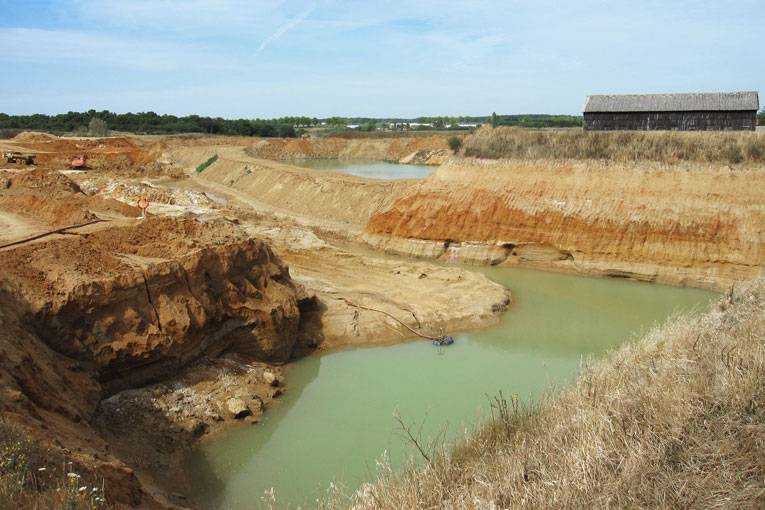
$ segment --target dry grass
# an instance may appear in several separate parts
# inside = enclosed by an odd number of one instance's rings
[[[765,164],[765,137],[761,133],[747,132],[650,132],[635,131],[598,132],[575,130],[532,130],[509,127],[492,128],[485,125],[472,136],[466,139],[463,148],[464,155],[477,158],[538,160],[542,159],[563,160],[601,159],[613,162],[635,162],[648,161],[664,163],[693,162],[732,164]]]
[[[30,438],[22,428],[4,421],[0,417],[0,509],[35,510],[61,509],[66,510],[92,510],[113,508],[103,496],[103,487],[96,482],[90,481],[76,472],[77,468],[65,459],[41,443]]]
[[[411,467],[396,475],[385,462],[378,466],[378,482],[364,487],[352,499],[350,505],[360,509],[601,508],[765,508],[765,278],[761,278],[723,297],[713,310],[698,318],[675,318],[637,342],[625,346],[595,366],[586,365],[574,386],[557,395],[549,395],[529,409],[520,409],[515,398],[508,402],[500,395],[494,403],[495,418],[472,435],[462,440],[448,456],[443,451],[422,469]]]

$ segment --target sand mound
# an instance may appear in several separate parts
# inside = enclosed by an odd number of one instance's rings
[[[32,132],[25,131],[15,136],[12,140],[19,142],[47,142],[51,141],[58,140],[58,137],[46,133]]]

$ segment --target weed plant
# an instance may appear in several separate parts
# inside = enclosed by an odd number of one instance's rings
[[[553,160],[577,160],[592,159],[623,163],[647,161],[663,163],[694,162],[729,164],[765,164],[765,137],[761,133],[747,132],[654,132],[632,131],[599,132],[575,130],[533,130],[511,127],[492,128],[485,125],[464,141],[464,154],[469,157],[494,159]]]
[[[114,508],[106,501],[102,484],[86,481],[86,477],[77,473],[72,463],[37,441],[31,440],[21,428],[0,419],[0,508],[5,509],[30,510],[54,509],[73,510],[95,510]]]

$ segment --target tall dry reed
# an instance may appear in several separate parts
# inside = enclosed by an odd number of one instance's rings
[[[760,164],[765,163],[765,137],[761,133],[747,132],[652,132],[633,131],[601,132],[574,130],[533,130],[510,127],[493,128],[486,125],[464,141],[463,154],[470,157],[494,159],[512,159],[535,160],[541,159],[564,160],[600,159],[616,162],[634,162],[647,161],[664,163],[691,162],[734,164],[747,163]]]

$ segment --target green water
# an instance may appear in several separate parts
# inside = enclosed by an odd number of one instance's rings
[[[319,170],[328,170],[356,175],[358,176],[382,179],[424,178],[434,171],[435,167],[431,166],[399,164],[376,160],[354,159],[295,159],[280,161],[286,164]]]
[[[706,308],[713,292],[610,279],[596,279],[518,269],[475,268],[513,291],[513,302],[500,327],[454,335],[455,344],[441,349],[421,339],[391,346],[349,349],[304,359],[287,366],[288,392],[264,414],[262,424],[240,427],[194,454],[187,468],[205,508],[247,509],[260,507],[265,490],[274,489],[278,503],[312,506],[333,480],[353,489],[375,477],[376,462],[386,450],[395,467],[414,451],[397,434],[394,409],[408,422],[424,423],[423,436],[432,436],[445,427],[448,442],[489,415],[489,398],[502,390],[505,396],[517,394],[524,400],[554,385],[559,388],[575,376],[582,358],[590,354],[598,355],[640,334],[675,312]]]

